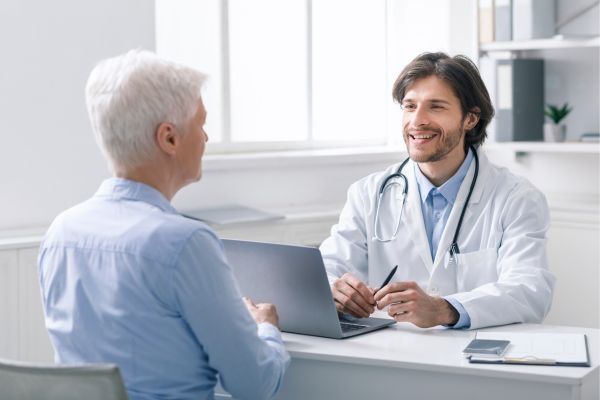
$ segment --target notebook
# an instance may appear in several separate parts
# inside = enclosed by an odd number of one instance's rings
[[[232,268],[242,294],[257,303],[264,302],[274,304],[278,313],[281,330],[286,332],[341,339],[384,328],[395,323],[394,319],[378,318],[355,318],[345,315],[338,315],[331,292],[321,254],[318,248],[236,240],[223,240],[225,252],[229,264]]]
[[[476,339],[501,340],[508,340],[510,343],[505,353],[499,357],[487,357],[471,356],[469,360],[472,363],[515,364],[543,365],[574,366],[590,367],[590,361],[586,335],[574,333],[535,333],[513,332],[477,332]]]

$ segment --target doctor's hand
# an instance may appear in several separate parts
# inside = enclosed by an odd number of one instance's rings
[[[363,318],[367,317],[374,312],[375,302],[373,295],[373,290],[368,287],[360,280],[350,273],[346,273],[331,286],[332,294],[335,302],[336,308],[339,312],[346,313],[356,317]]]
[[[410,322],[419,327],[424,328],[432,327],[438,325],[454,325],[458,320],[459,314],[445,299],[428,295],[414,282],[395,282],[387,285],[375,293],[374,298],[377,303],[378,309],[382,309],[388,306],[388,314],[398,322]]]

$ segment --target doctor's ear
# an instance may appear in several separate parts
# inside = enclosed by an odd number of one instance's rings
[[[479,121],[480,110],[477,106],[470,111],[466,114],[463,127],[465,131],[469,131],[473,129],[477,124]]]

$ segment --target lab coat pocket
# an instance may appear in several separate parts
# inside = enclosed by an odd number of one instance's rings
[[[491,248],[473,252],[456,254],[457,268],[457,288],[459,292],[472,290],[484,284],[497,281],[498,277],[496,265],[497,261],[497,249]]]

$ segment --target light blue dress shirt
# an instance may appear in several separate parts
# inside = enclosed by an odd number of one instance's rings
[[[469,149],[466,157],[458,170],[452,177],[439,187],[434,186],[415,164],[415,174],[421,200],[421,207],[427,236],[432,259],[434,260],[439,244],[440,240],[461,185],[467,173],[473,157],[472,151]],[[453,328],[468,328],[470,325],[470,317],[461,303],[451,297],[445,298],[459,313],[459,319]]]
[[[119,365],[130,400],[167,398],[188,399],[212,399],[218,375],[224,388],[237,398],[264,399],[273,396],[279,388],[289,360],[278,329],[269,323],[256,324],[245,307],[231,269],[224,256],[222,244],[213,231],[203,223],[180,216],[161,193],[147,185],[123,179],[113,178],[105,181],[91,199],[59,215],[53,223],[41,245],[38,267],[47,328],[59,363],[109,362]]]

